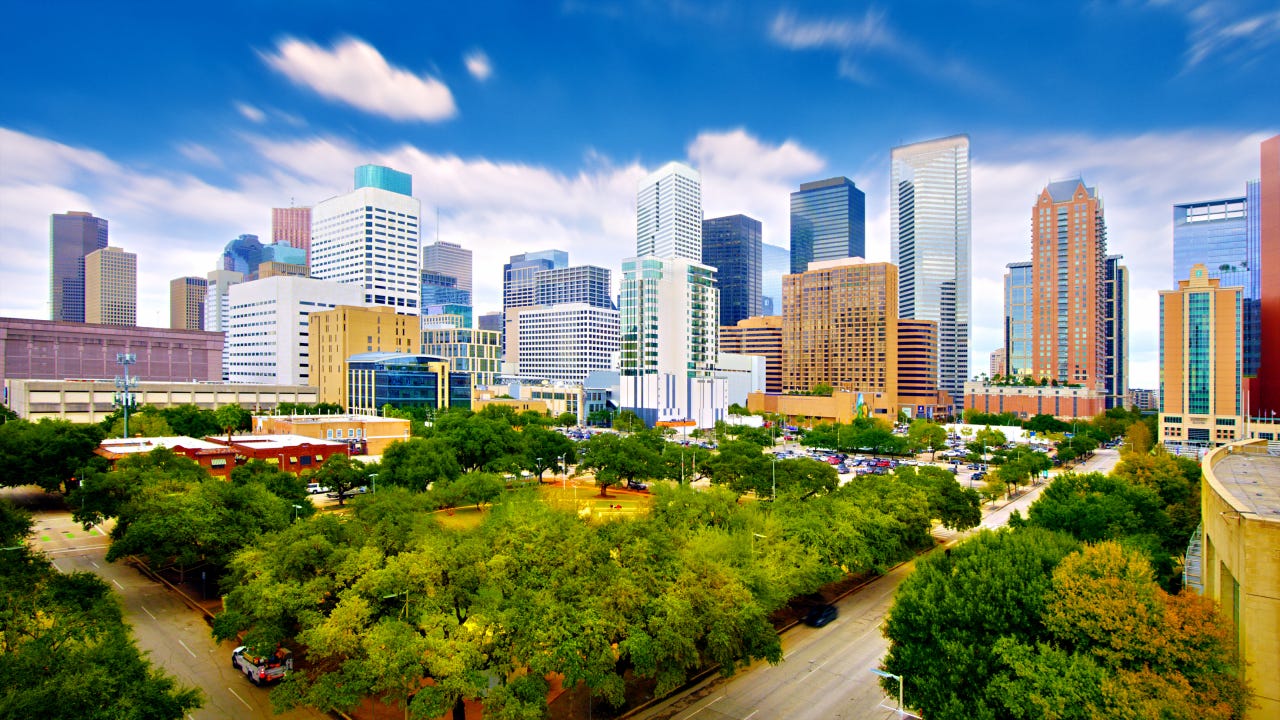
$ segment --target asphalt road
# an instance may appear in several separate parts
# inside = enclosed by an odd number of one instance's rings
[[[329,716],[309,708],[278,715],[272,714],[267,689],[254,686],[238,671],[232,669],[230,660],[233,643],[216,643],[202,617],[167,590],[126,564],[106,562],[104,558],[108,542],[103,527],[85,532],[65,510],[38,509],[33,512],[34,532],[30,542],[44,551],[62,572],[87,571],[99,575],[115,590],[137,643],[156,665],[185,685],[199,688],[204,695],[204,706],[190,714],[191,720],[219,720],[229,718],[286,718],[294,720],[328,718]]]
[[[888,640],[881,635],[881,626],[898,586],[914,568],[914,562],[901,565],[838,603],[840,617],[822,629],[798,626],[783,635],[784,661],[774,667],[761,661],[727,679],[718,676],[637,716],[649,720],[798,720],[885,719],[897,717],[896,698],[886,697],[870,670],[877,667],[888,649]],[[983,529],[1004,526],[1015,509],[1025,512],[1045,486],[1034,486],[1013,501],[998,503],[984,512]],[[1076,472],[1109,472],[1119,459],[1115,450],[1100,450]],[[934,533],[948,543],[958,541],[965,535],[938,531]]]

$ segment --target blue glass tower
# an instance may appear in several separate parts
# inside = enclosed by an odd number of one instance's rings
[[[1246,184],[1246,196],[1173,205],[1173,286],[1190,276],[1192,265],[1201,264],[1206,266],[1210,278],[1220,279],[1222,287],[1242,287],[1242,370],[1244,375],[1256,376],[1260,362],[1261,346],[1261,297],[1260,182],[1254,181]]]
[[[865,257],[865,195],[848,177],[836,177],[802,184],[799,191],[791,194],[790,216],[791,258],[791,274],[807,271],[809,262],[854,257]]]
[[[740,320],[762,314],[762,225],[759,220],[741,214],[703,220],[702,264],[716,268],[716,282],[720,289],[719,325],[723,326],[736,325]]]
[[[398,171],[388,167],[376,165],[363,165],[355,168],[355,186],[357,190],[361,188],[372,187],[407,196],[412,196],[412,178],[411,174]]]
[[[259,266],[263,260],[264,248],[257,235],[247,234],[242,234],[227,244],[224,249],[221,269],[235,271],[247,276],[256,273]]]
[[[782,315],[782,277],[790,272],[790,255],[787,249],[766,243],[762,243],[762,293],[765,299],[762,305],[762,315]]]
[[[1032,340],[1033,285],[1033,267],[1031,262],[1019,262],[1007,264],[1008,272],[1005,276],[1005,340],[1006,374],[1011,377],[1027,377],[1033,373]]]

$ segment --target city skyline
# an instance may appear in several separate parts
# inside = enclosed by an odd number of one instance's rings
[[[1274,98],[1253,91],[1277,56],[1273,18],[1260,4],[1238,3],[1205,20],[1174,4],[1072,9],[1079,29],[1057,29],[1033,54],[1074,58],[1072,73],[1125,66],[1125,78],[1102,82],[1084,103],[1051,94],[1041,73],[1060,74],[1011,47],[933,51],[949,33],[978,32],[998,9],[947,8],[919,14],[899,5],[838,13],[814,7],[645,6],[586,8],[572,4],[528,22],[574,50],[511,41],[519,23],[472,23],[455,8],[410,42],[358,17],[300,23],[295,13],[269,7],[248,35],[228,18],[216,18],[182,41],[130,47],[98,69],[88,48],[72,48],[6,83],[0,124],[0,241],[12,260],[0,273],[0,315],[48,318],[48,227],[50,215],[80,209],[111,221],[112,241],[138,255],[139,324],[166,326],[169,279],[209,272],[226,240],[247,233],[270,238],[271,208],[313,204],[349,191],[352,168],[378,162],[412,174],[423,209],[422,238],[457,242],[476,253],[476,313],[499,308],[503,258],[543,247],[562,247],[579,262],[618,270],[634,239],[637,180],[671,159],[688,163],[702,174],[704,217],[742,213],[763,220],[763,242],[786,247],[788,194],[801,183],[846,174],[867,192],[867,259],[888,260],[888,152],[892,146],[961,132],[972,138],[974,256],[973,297],[999,297],[1005,264],[1024,258],[1034,194],[1050,180],[1085,174],[1107,198],[1111,251],[1127,256],[1132,274],[1131,386],[1157,385],[1157,291],[1170,287],[1173,204],[1229,196],[1258,175],[1257,143],[1276,132]],[[382,79],[418,102],[372,106],[342,92],[337,59],[357,77]],[[1000,304],[974,304],[969,369],[1003,344]],[[88,6],[68,22],[163,35],[165,18],[125,18]],[[687,74],[640,62],[687,40],[694,44]],[[91,92],[102,101],[91,126],[65,107]],[[48,38],[11,36],[5,58],[15,63]],[[628,17],[661,15],[668,38],[628,27]],[[46,9],[22,7],[12,26],[50,27]],[[1002,34],[1044,22],[1029,10],[1000,20]],[[1213,104],[1185,102],[1210,77],[1219,95]],[[1258,17],[1261,29],[1225,44],[1228,29]],[[636,105],[673,112],[662,123],[640,123]],[[175,58],[167,67],[136,70],[153,52]],[[217,49],[223,64],[205,69],[197,53]],[[741,67],[725,68],[749,46],[759,52]],[[537,113],[510,113],[514,105],[540,108]],[[1090,39],[1100,31],[1125,43]]]

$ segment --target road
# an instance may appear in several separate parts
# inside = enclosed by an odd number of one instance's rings
[[[914,568],[914,561],[899,566],[838,603],[840,617],[822,629],[798,626],[783,635],[784,661],[774,667],[761,661],[727,679],[716,676],[689,692],[666,701],[636,717],[652,720],[772,720],[778,718],[793,720],[884,719],[896,717],[896,697],[887,699],[870,669],[877,667],[888,649],[888,640],[881,635],[881,627],[898,586]],[[1005,525],[1014,510],[1025,511],[1044,488],[1042,484],[1023,493],[1019,498],[985,511],[981,528],[996,528]],[[1109,472],[1119,459],[1115,450],[1100,450],[1076,472]],[[969,534],[936,533],[950,544]]]
[[[86,532],[63,510],[42,508],[33,510],[34,531],[30,543],[44,552],[61,572],[88,571],[102,577],[115,591],[137,643],[156,665],[185,685],[199,688],[204,695],[204,706],[190,714],[191,720],[220,720],[228,718],[259,718],[320,719],[330,717],[308,707],[277,716],[272,713],[267,688],[255,687],[238,671],[232,669],[230,660],[233,643],[216,643],[202,617],[167,590],[128,565],[106,562],[104,558],[108,542],[105,528],[96,527]]]

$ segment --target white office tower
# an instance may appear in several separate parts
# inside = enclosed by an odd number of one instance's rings
[[[364,306],[362,289],[356,285],[291,276],[274,276],[269,278],[231,285],[228,295],[228,320],[224,372],[230,382],[299,385],[314,385],[309,374],[309,314],[342,305]]]
[[[401,314],[419,314],[420,284],[420,202],[412,196],[411,175],[380,166],[364,165],[355,170],[355,191],[320,202],[312,209],[311,277],[359,287],[363,304],[394,307]]]
[[[613,358],[619,347],[619,313],[615,309],[598,307],[585,303],[565,303],[522,309],[518,316],[520,356],[514,374],[522,379],[582,383],[590,372],[614,370]]]
[[[723,418],[728,404],[725,379],[712,377],[718,351],[718,291],[714,282],[714,268],[685,258],[645,256],[623,260],[620,302],[621,325],[620,378],[620,405],[635,412],[651,426],[655,421],[692,420],[701,428],[709,428]]]
[[[892,148],[891,157],[890,219],[891,225],[891,262],[899,267],[899,317],[937,322],[939,388],[948,392],[958,409],[963,403],[963,385],[968,376],[971,305],[971,208],[969,138],[965,134]]]
[[[422,272],[454,277],[457,281],[456,287],[460,290],[472,291],[473,269],[473,252],[457,244],[443,241],[438,241],[422,248]]]
[[[688,166],[677,162],[670,162],[645,178],[638,184],[637,201],[637,256],[677,257],[702,262],[702,231],[701,180],[700,173]]]

